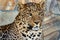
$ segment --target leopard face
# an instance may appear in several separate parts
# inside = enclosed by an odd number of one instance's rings
[[[41,27],[42,22],[44,17],[44,12],[42,11],[44,11],[43,7],[39,7],[44,5],[43,4],[43,2],[41,5],[37,3],[28,3],[26,4],[21,4],[20,6],[20,10],[19,11],[22,18],[22,21],[26,21],[24,22],[28,24],[26,25],[33,27],[31,28],[36,27]]]
[[[39,39],[40,35],[41,35],[42,29],[40,29],[42,24],[42,25],[43,19],[44,18],[44,2],[40,4],[40,3],[35,3],[33,2],[34,3],[30,2],[31,3],[21,4],[20,3],[18,4],[19,8],[18,9],[19,10],[19,15],[16,17],[16,21],[15,21],[18,28],[20,30],[19,32],[22,34],[21,36],[22,36],[23,40],[29,40],[30,39],[30,40],[41,40]],[[34,35],[35,35],[35,36]],[[33,36],[34,36],[34,37]]]

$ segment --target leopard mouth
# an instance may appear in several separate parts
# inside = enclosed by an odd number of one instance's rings
[[[35,31],[39,30],[39,26],[38,25],[34,26],[34,27],[29,24],[27,25],[30,27],[26,27],[30,30],[34,30]]]

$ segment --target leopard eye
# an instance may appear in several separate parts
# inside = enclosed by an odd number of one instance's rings
[[[40,13],[37,14],[40,15]]]
[[[33,14],[29,13],[30,16],[33,16],[31,15]]]
[[[44,13],[42,13],[41,16],[44,16]]]
[[[44,13],[39,13],[38,15],[40,16],[44,16]]]
[[[44,11],[40,11],[38,15],[41,15],[43,12]]]

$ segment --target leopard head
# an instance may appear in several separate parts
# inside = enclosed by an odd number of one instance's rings
[[[18,9],[21,16],[22,16],[22,20],[25,21],[25,24],[28,25],[27,28],[33,30],[37,30],[41,27],[44,17],[44,2],[37,3],[31,2],[29,3],[22,4],[20,3],[18,4],[19,8],[20,9]]]

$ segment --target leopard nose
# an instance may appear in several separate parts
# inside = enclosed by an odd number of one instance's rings
[[[38,24],[40,22],[35,22],[33,23]]]
[[[39,30],[39,26],[36,26],[31,29],[33,30],[37,30],[35,31]]]

